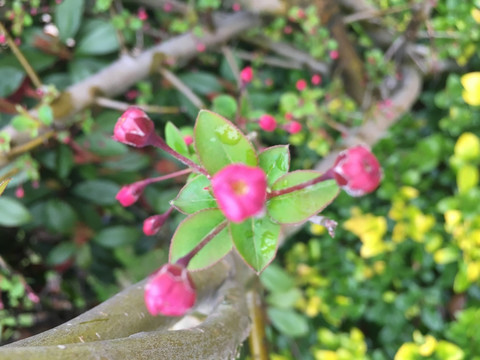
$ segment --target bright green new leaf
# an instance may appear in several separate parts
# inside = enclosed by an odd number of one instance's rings
[[[251,166],[257,166],[257,157],[253,146],[235,125],[226,119],[215,113],[205,110],[201,110],[198,115],[195,126],[194,135],[195,146],[200,160],[209,173],[213,175],[227,165],[234,163],[242,163]]]
[[[192,214],[203,209],[214,208],[218,208],[217,202],[207,187],[210,187],[210,182],[205,175],[198,175],[187,183],[180,191],[177,197],[173,200],[172,205],[181,212],[187,214]]]
[[[189,157],[188,147],[184,140],[182,135],[177,127],[171,122],[167,122],[165,129],[165,140],[168,146],[169,146],[176,151],[185,157]]]
[[[44,124],[48,126],[52,124],[54,119],[53,111],[50,105],[43,105],[38,108],[38,119]]]
[[[169,257],[169,262],[174,263],[179,259],[186,255],[192,250],[210,233],[226,220],[220,210],[216,209],[206,209],[189,216],[181,222],[172,238],[171,243]],[[232,249],[232,241],[227,227],[220,232],[189,262],[188,270],[196,270],[204,268],[214,264],[226,255]]]
[[[84,0],[65,0],[60,4],[55,7],[55,17],[54,15],[55,24],[59,31],[59,35],[60,39],[64,42],[70,38],[74,38],[80,26],[83,14],[84,8]]]
[[[4,196],[0,198],[0,226],[12,227],[19,226],[27,223],[31,220],[31,216],[28,210],[21,202],[16,199],[11,197]]]
[[[479,172],[477,166],[467,165],[463,165],[459,170],[457,174],[457,183],[458,189],[460,194],[464,194],[477,185],[479,181]]]
[[[287,194],[274,197],[267,201],[267,209],[268,213],[273,220],[282,224],[295,224],[306,220],[322,210],[333,201],[338,194],[339,188],[334,180],[326,180],[299,190],[294,191]],[[290,172],[276,181],[272,186],[272,190],[279,190],[291,187],[319,177],[321,174],[315,171],[303,170]]]
[[[219,95],[213,99],[212,106],[212,110],[217,113],[226,118],[234,118],[236,114],[237,110],[237,102],[232,96],[228,95]]]
[[[24,131],[33,130],[37,128],[38,126],[35,120],[29,117],[30,116],[20,115],[16,115],[11,121],[12,126],[17,130],[20,131]]]
[[[1,182],[0,183],[0,195],[2,195],[2,194],[6,188],[8,184],[11,180],[11,178],[7,178],[9,179],[4,180]]]
[[[234,245],[237,250],[248,265],[250,265],[258,274],[274,259],[277,249],[280,230],[280,225],[274,223],[267,217],[257,219],[251,218],[246,220],[239,224],[230,223],[230,230]]]
[[[259,155],[259,165],[265,172],[267,176],[267,180],[268,186],[272,186],[275,181],[288,172],[290,163],[290,155],[288,145],[279,145],[264,149]]]

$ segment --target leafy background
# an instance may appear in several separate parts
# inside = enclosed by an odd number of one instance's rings
[[[335,55],[342,45],[323,25],[314,5],[301,8],[290,2],[283,14],[264,14],[262,25],[229,42],[225,48],[202,49],[202,40],[212,12],[234,12],[235,5],[209,0],[149,7],[147,1],[65,0],[61,2],[12,0],[0,6],[0,19],[43,84],[46,95],[40,99],[34,85],[8,45],[0,44],[0,126],[28,132],[32,140],[56,118],[50,104],[58,92],[87,79],[116,60],[121,52],[137,53],[183,32],[193,31],[199,44],[194,60],[163,64],[163,71],[135,84],[112,104],[104,99],[77,114],[68,126],[54,127],[54,134],[33,150],[10,156],[0,171],[1,178],[13,177],[0,200],[0,286],[4,308],[0,312],[1,339],[3,344],[54,326],[107,299],[122,288],[145,277],[167,260],[168,241],[184,215],[176,212],[157,237],[145,237],[141,231],[141,221],[149,215],[166,211],[183,183],[175,180],[148,186],[139,204],[125,210],[114,199],[121,185],[181,169],[181,165],[155,149],[134,150],[110,139],[115,122],[122,111],[117,104],[144,104],[161,134],[172,132],[167,122],[174,124],[182,135],[193,135],[192,125],[200,108],[208,108],[236,122],[245,132],[254,133],[256,147],[291,143],[291,169],[310,169],[340,143],[342,136],[361,125],[368,115],[385,108],[394,115],[401,110],[389,106],[387,80],[399,77],[397,61],[423,66],[418,52],[408,57],[372,40],[372,27],[378,22],[396,35],[404,34],[422,2],[414,3],[403,0],[361,1],[377,10],[372,13],[355,12],[343,1],[349,34],[362,61],[369,95],[377,101],[361,105],[342,82]],[[480,359],[480,222],[478,168],[480,161],[480,113],[475,105],[467,102],[461,76],[479,69],[478,45],[480,34],[478,2],[439,1],[416,35],[415,44],[429,49],[427,59],[434,61],[435,71],[429,71],[414,107],[403,116],[373,148],[383,167],[384,179],[376,193],[355,199],[343,193],[323,213],[340,223],[332,240],[321,226],[308,225],[284,243],[275,262],[261,275],[268,318],[267,329],[271,359],[463,359]],[[271,134],[260,130],[255,120],[265,113],[275,116],[280,127]],[[255,79],[245,87],[238,85],[238,70],[252,65]],[[0,134],[1,159],[16,147],[9,143],[9,133],[3,130]],[[304,130],[292,135],[282,129],[292,116],[302,124]],[[279,42],[298,50],[293,56],[279,52]],[[32,119],[25,110],[39,105],[38,119]],[[310,79],[320,73],[322,83],[314,86]],[[298,79],[307,81],[305,90],[298,90]]]

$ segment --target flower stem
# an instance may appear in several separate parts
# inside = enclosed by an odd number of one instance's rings
[[[176,261],[176,264],[186,267],[187,267],[191,259],[206,245],[227,226],[228,222],[225,220],[222,222],[207,235],[201,242],[196,245],[194,249],[191,250],[188,254],[181,258]]]
[[[163,150],[194,170],[196,172],[204,175],[208,177],[208,172],[204,168],[177,152],[169,146],[166,143],[159,135],[153,134],[150,144]]]
[[[178,171],[165,175],[153,178],[150,178],[137,182],[144,186],[157,182],[159,182],[173,178],[187,174],[193,171],[192,170],[191,168],[189,168]]]
[[[326,180],[333,179],[333,171],[334,170],[330,169],[329,170],[320,176],[299,184],[286,188],[278,190],[274,190],[267,194],[267,200],[272,198],[275,197],[283,195],[296,191],[300,190]]]

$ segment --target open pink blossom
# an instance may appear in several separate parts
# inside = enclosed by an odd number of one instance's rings
[[[127,207],[135,203],[142,194],[142,193],[146,185],[140,182],[132,183],[133,184],[123,186],[116,195],[116,199],[119,201],[122,206]]]
[[[264,209],[266,198],[266,189],[267,185],[266,176],[263,170],[257,167],[252,167],[242,164],[233,164],[225,167],[213,176],[211,183],[214,195],[218,203],[220,209],[229,220],[233,222],[239,223],[250,217],[260,214]]]
[[[149,313],[155,316],[161,314],[167,316],[179,316],[183,315],[192,308],[196,300],[196,293],[194,284],[186,268],[177,264],[166,264],[150,278],[145,287],[144,300]]]
[[[375,190],[378,186],[380,182],[382,174],[380,164],[374,155],[367,147],[359,145],[348,149],[341,152],[337,158],[333,168],[334,177],[339,186],[343,188],[346,192],[352,196],[362,196]]]
[[[114,128],[114,132],[113,139],[120,142],[137,147],[143,147],[149,145],[151,138],[154,133],[154,125],[145,112],[139,108],[135,107],[130,107],[124,112],[118,120]]]
[[[274,117],[268,114],[265,114],[261,116],[259,120],[259,125],[261,129],[265,131],[270,132],[274,131],[277,125],[277,123]]]

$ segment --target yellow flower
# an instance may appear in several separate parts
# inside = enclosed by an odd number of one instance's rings
[[[478,23],[480,23],[480,10],[476,8],[474,8],[473,10],[472,8],[471,14],[474,20]]]
[[[463,91],[462,96],[465,102],[470,105],[476,106],[480,105],[480,72],[472,72],[466,74],[461,77],[461,82],[465,90]]]

